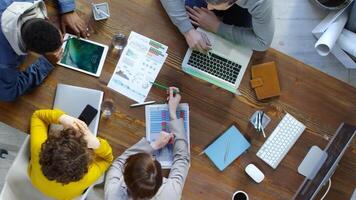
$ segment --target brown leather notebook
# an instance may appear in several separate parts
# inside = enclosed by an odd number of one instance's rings
[[[250,82],[251,87],[254,89],[258,100],[260,100],[277,96],[281,95],[280,94],[280,86],[278,76],[278,74],[275,62],[268,62],[270,63],[266,63],[252,66],[251,69],[252,79]]]

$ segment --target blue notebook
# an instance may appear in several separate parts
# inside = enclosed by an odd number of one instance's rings
[[[235,126],[232,126],[224,132],[211,144],[203,151],[212,161],[221,172],[238,157],[248,149],[251,145]]]

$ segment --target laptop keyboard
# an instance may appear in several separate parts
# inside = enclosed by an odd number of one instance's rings
[[[210,56],[210,58],[208,55],[201,53],[197,51],[192,51],[192,53],[188,61],[188,64],[193,67],[208,73],[219,78],[229,82],[233,84],[235,84],[237,78],[241,69],[241,65],[238,64],[221,57],[215,54],[209,52]]]

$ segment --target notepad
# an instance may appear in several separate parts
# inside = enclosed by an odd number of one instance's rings
[[[171,119],[170,118],[169,110],[167,104],[157,104],[155,105],[149,105],[145,107],[146,121],[146,137],[148,141],[152,142],[156,140],[160,135],[161,131],[171,132],[169,124]],[[174,147],[173,144],[167,144],[165,147],[154,152],[155,159],[160,162],[162,169],[169,169],[173,166],[174,155],[173,151]],[[189,118],[189,105],[186,103],[182,103],[178,106],[176,114],[180,117],[178,118],[182,118],[184,122],[185,135],[188,143],[188,152],[190,152],[190,141]]]
[[[203,151],[212,161],[221,172],[229,165],[238,157],[248,149],[251,145],[241,133],[235,126],[232,126],[223,133],[211,144]]]

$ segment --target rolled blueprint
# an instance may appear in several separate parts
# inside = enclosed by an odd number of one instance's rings
[[[356,57],[356,33],[354,33],[346,29],[343,29],[342,33],[341,33],[339,38],[337,42],[341,49],[342,49],[354,57]]]
[[[354,1],[350,11],[350,14],[349,19],[347,23],[347,29],[353,32],[356,32],[356,1]]]
[[[339,37],[341,33],[344,28],[348,18],[348,14],[347,10],[341,14],[338,19],[335,20],[328,28],[323,34],[317,42],[316,41],[315,47],[318,53],[322,56],[326,56],[330,53],[332,49]]]

